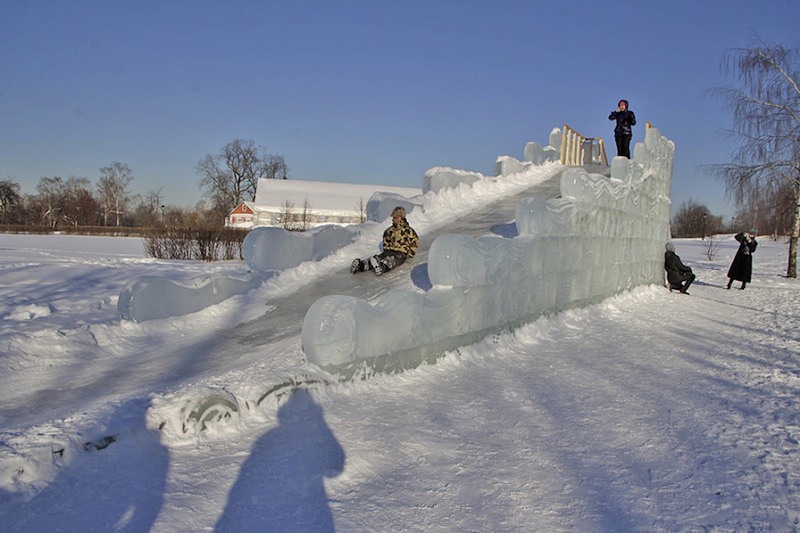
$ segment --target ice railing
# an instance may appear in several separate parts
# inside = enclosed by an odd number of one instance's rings
[[[608,166],[608,162],[603,139],[585,137],[569,126],[565,124],[562,131],[562,139],[560,149],[560,160],[562,164],[569,166],[598,165],[603,165]]]
[[[355,297],[334,295],[317,299],[305,316],[302,329],[303,349],[308,361],[331,373],[345,377],[378,371],[397,372],[437,358],[447,351],[476,342],[490,333],[511,329],[542,315],[593,303],[640,285],[663,284],[663,245],[669,235],[670,186],[675,145],[648,126],[643,143],[636,143],[633,160],[617,157],[612,160],[609,178],[576,167],[565,170],[561,178],[560,198],[524,200],[518,204],[516,218],[518,236],[511,239],[489,236],[476,239],[463,235],[442,235],[432,243],[428,257],[428,275],[434,287],[426,293],[393,290],[370,302]]]

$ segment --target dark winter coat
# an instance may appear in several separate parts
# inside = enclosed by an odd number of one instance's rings
[[[419,239],[417,234],[410,226],[404,217],[397,222],[393,222],[392,226],[386,229],[383,235],[383,246],[384,250],[390,250],[399,251],[405,254],[410,259],[415,255],[419,244]]]
[[[627,108],[623,111],[612,111],[609,116],[609,120],[616,120],[616,125],[614,131],[615,136],[632,136],[632,126],[636,125],[636,118],[634,112]]]
[[[665,269],[667,272],[667,279],[670,286],[676,287],[680,287],[682,283],[691,277],[693,269],[683,264],[678,255],[671,251],[667,251],[665,254]]]
[[[733,237],[740,243],[740,245],[729,269],[727,276],[730,279],[747,283],[751,281],[752,269],[752,253],[756,250],[757,244],[755,237],[747,237],[741,232]]]

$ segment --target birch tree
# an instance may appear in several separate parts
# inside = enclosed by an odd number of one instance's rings
[[[737,80],[739,85],[715,89],[715,94],[721,97],[725,106],[733,112],[733,130],[729,133],[741,143],[731,163],[712,166],[726,186],[726,194],[739,206],[746,205],[751,197],[758,199],[774,190],[791,195],[791,229],[787,277],[797,278],[797,246],[800,224],[800,47],[788,48],[781,45],[768,45],[756,38],[749,48],[734,48],[725,53],[722,63],[723,71]],[[779,198],[772,198],[771,205],[780,204]]]
[[[120,226],[122,217],[126,212],[130,198],[130,194],[128,190],[129,185],[133,178],[131,170],[127,165],[118,162],[114,162],[110,165],[100,169],[101,175],[97,187],[97,191],[102,211],[104,221],[104,225],[108,225],[109,216],[114,216],[116,226]]]

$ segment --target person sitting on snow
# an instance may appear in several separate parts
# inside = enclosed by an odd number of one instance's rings
[[[665,268],[667,275],[668,286],[670,290],[679,290],[681,293],[689,295],[687,291],[689,287],[696,278],[691,268],[683,264],[679,257],[675,252],[675,248],[673,242],[667,242],[665,248],[666,248],[665,257]]]
[[[392,212],[392,225],[386,229],[383,235],[383,249],[381,253],[362,260],[357,258],[351,263],[351,273],[355,274],[367,270],[373,270],[376,275],[380,275],[402,264],[415,255],[419,244],[419,237],[406,219],[406,211],[404,207],[398,205]]]

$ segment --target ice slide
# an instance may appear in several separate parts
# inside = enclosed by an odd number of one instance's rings
[[[455,220],[446,226],[420,236],[420,246],[414,258],[389,274],[379,277],[367,273],[354,276],[349,271],[349,265],[333,275],[318,279],[301,289],[282,298],[270,301],[271,311],[259,318],[236,328],[231,334],[243,343],[251,346],[265,345],[280,339],[300,334],[303,321],[308,310],[317,300],[328,295],[342,295],[366,301],[370,301],[392,292],[405,289],[412,283],[420,292],[430,288],[427,270],[428,255],[432,244],[439,236],[455,233],[477,238],[492,234],[516,233],[513,223],[518,202],[525,200],[553,198],[559,194],[560,178],[563,167],[556,167],[551,178],[523,192],[497,201],[467,216]]]
[[[491,333],[512,329],[543,314],[588,305],[640,285],[663,283],[663,245],[669,237],[670,190],[674,144],[649,127],[644,142],[636,145],[634,159],[614,158],[608,177],[577,168],[566,169],[560,176],[558,199],[552,183],[527,195],[509,198],[477,218],[500,216],[491,223],[514,219],[517,237],[509,239],[471,235],[454,226],[434,239],[425,259],[432,289],[423,293],[412,291],[393,291],[368,301],[353,295],[329,295],[314,302],[305,316],[302,331],[303,349],[308,360],[326,371],[347,378],[376,371],[391,372],[411,368],[461,346],[471,344]],[[513,216],[507,211],[515,203]]]
[[[204,353],[202,364],[194,363],[194,371],[207,375],[214,375],[237,366],[240,362],[235,354],[259,353],[259,347],[278,343],[299,344],[305,315],[315,303],[331,295],[352,298],[360,302],[378,301],[389,294],[414,292],[421,295],[432,286],[428,276],[428,261],[431,245],[441,236],[455,233],[477,239],[494,234],[505,241],[517,234],[513,220],[520,201],[544,201],[559,194],[563,166],[553,165],[549,175],[542,176],[543,181],[527,190],[501,199],[465,216],[455,218],[442,227],[420,234],[420,246],[414,259],[380,278],[368,273],[353,276],[349,271],[349,260],[339,271],[311,281],[301,289],[265,302],[268,310],[260,317],[215,335],[212,347],[197,347],[197,351]],[[283,358],[261,362],[268,379],[258,391],[238,391],[235,386],[200,387],[191,385],[150,409],[149,417],[153,426],[159,427],[173,439],[182,440],[223,421],[241,418],[247,410],[258,409],[266,399],[276,400],[299,387],[307,387],[353,377],[335,373],[302,359]],[[176,426],[172,423],[176,419],[182,422]]]
[[[421,237],[423,243],[415,259],[386,276],[352,275],[345,268],[281,299],[269,302],[274,309],[258,319],[233,329],[219,347],[245,344],[249,348],[301,337],[306,362],[288,361],[255,398],[244,401],[225,391],[184,399],[183,427],[195,432],[223,417],[236,417],[270,397],[274,399],[299,387],[411,368],[496,332],[511,329],[544,314],[586,305],[643,284],[663,284],[663,244],[669,237],[669,195],[674,145],[650,127],[644,142],[636,145],[634,159],[614,158],[608,176],[579,168],[556,167],[553,177],[521,193],[510,196]]]

